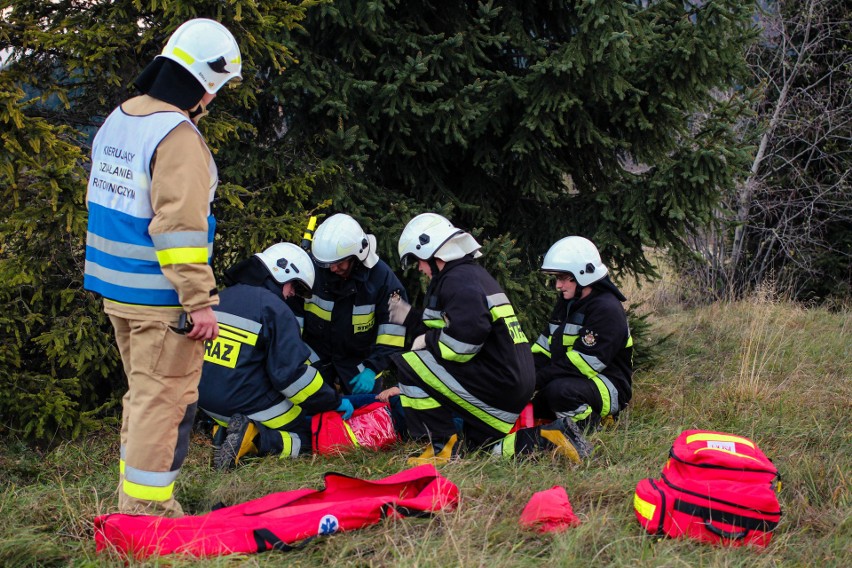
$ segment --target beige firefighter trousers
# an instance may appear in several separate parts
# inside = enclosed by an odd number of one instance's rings
[[[125,318],[110,314],[129,388],[124,398],[121,434],[121,462],[118,492],[120,513],[143,514],[177,517],[184,515],[181,506],[174,498],[174,481],[187,454],[191,429],[197,405],[198,388],[203,360],[203,342],[190,339],[169,327],[177,324],[177,314],[174,321],[154,321]]]

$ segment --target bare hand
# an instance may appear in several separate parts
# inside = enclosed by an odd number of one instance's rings
[[[412,344],[411,350],[414,351],[425,349],[426,345],[425,334],[424,334],[415,338]]]
[[[382,391],[376,395],[376,399],[381,402],[388,402],[390,397],[399,395],[402,391],[397,387],[391,387]]]
[[[411,308],[410,304],[403,299],[397,290],[390,295],[388,303],[389,315],[389,323],[403,325],[409,313]]]
[[[196,340],[211,340],[217,338],[219,334],[219,329],[217,320],[212,308],[209,306],[189,313],[193,326],[192,330],[187,333],[188,338]]]

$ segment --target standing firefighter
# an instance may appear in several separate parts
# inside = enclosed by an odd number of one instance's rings
[[[454,415],[462,419],[465,448],[474,449],[490,445],[493,453],[507,457],[528,453],[540,449],[554,450],[578,462],[590,452],[573,423],[563,421],[510,433],[521,411],[532,397],[535,381],[534,366],[529,344],[508,298],[493,277],[474,260],[480,253],[480,246],[471,235],[455,227],[445,217],[432,213],[425,213],[411,219],[399,239],[398,250],[403,264],[416,261],[420,271],[431,278],[423,312],[415,311],[401,298],[393,298],[390,303],[391,322],[404,324],[416,337],[410,351],[392,357],[400,373],[399,386],[411,437],[429,441],[422,455],[408,459],[410,465],[445,463],[458,453],[461,445],[454,422]]]
[[[169,39],[164,49],[134,82],[143,95],[128,100],[110,114],[94,139],[87,202],[89,212],[84,287],[104,297],[104,308],[113,325],[129,388],[123,399],[119,496],[120,512],[180,517],[183,509],[174,498],[174,483],[187,452],[190,430],[196,411],[204,341],[218,337],[219,330],[212,307],[219,302],[210,262],[215,224],[210,207],[218,181],[216,164],[195,124],[224,83],[241,77],[241,54],[233,35],[218,22],[196,18],[181,25]]]
[[[595,245],[584,237],[570,236],[557,241],[546,253],[541,271],[555,275],[558,297],[547,331],[540,336],[533,347],[536,366],[537,393],[533,402],[536,416],[565,418],[575,421],[583,428],[593,428],[609,417],[615,418],[631,399],[631,387],[633,342],[622,303],[626,299],[608,277],[606,268]]]
[[[388,321],[388,300],[392,292],[402,288],[400,281],[387,264],[376,255],[376,237],[365,233],[356,220],[346,214],[334,214],[319,225],[313,237],[311,251],[317,269],[312,298],[307,299],[295,298],[290,304],[296,314],[303,319],[303,339],[314,351],[314,364],[330,384],[338,384],[343,393],[361,394],[380,391],[381,383],[377,378],[389,367],[389,356],[403,349],[405,338],[405,329]]]
[[[289,243],[278,243],[234,266],[226,272],[227,287],[220,293],[220,303],[215,312],[220,328],[220,336],[206,343],[203,371],[199,389],[199,407],[228,432],[223,443],[217,446],[213,461],[218,470],[235,466],[244,455],[276,455],[282,458],[311,454],[310,415],[332,410],[344,411],[347,419],[353,410],[350,401],[341,398],[332,388],[325,384],[320,373],[306,363],[311,350],[301,340],[299,324],[284,300],[295,296],[310,297],[314,278],[314,267],[308,254],[296,245]]]

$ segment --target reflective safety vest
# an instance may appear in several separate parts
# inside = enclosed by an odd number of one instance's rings
[[[306,489],[276,493],[245,503],[221,508],[204,515],[169,518],[141,515],[115,514],[98,516],[95,520],[95,539],[97,552],[118,552],[138,559],[175,553],[200,557],[291,549],[291,544],[313,537],[354,530],[376,524],[386,517],[423,517],[442,510],[454,510],[459,499],[457,486],[439,474],[433,465],[422,465],[378,480],[365,480],[332,473],[325,474],[325,488],[320,490]]]
[[[193,123],[180,112],[159,112],[144,116],[127,115],[120,107],[111,113],[95,137],[92,149],[92,168],[88,184],[87,197],[89,220],[87,236],[84,287],[109,299],[124,303],[159,306],[180,306],[178,293],[162,272],[161,265],[184,263],[208,263],[211,256],[216,221],[208,209],[208,232],[179,231],[151,236],[147,230],[155,214],[152,208],[150,165],[159,143],[182,122]],[[216,165],[210,157],[210,200],[212,202],[218,182]]]

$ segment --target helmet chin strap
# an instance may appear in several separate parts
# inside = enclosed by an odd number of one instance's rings
[[[431,272],[433,278],[437,276],[439,274],[440,270],[438,266],[434,256],[429,258],[427,262],[430,268]]]

